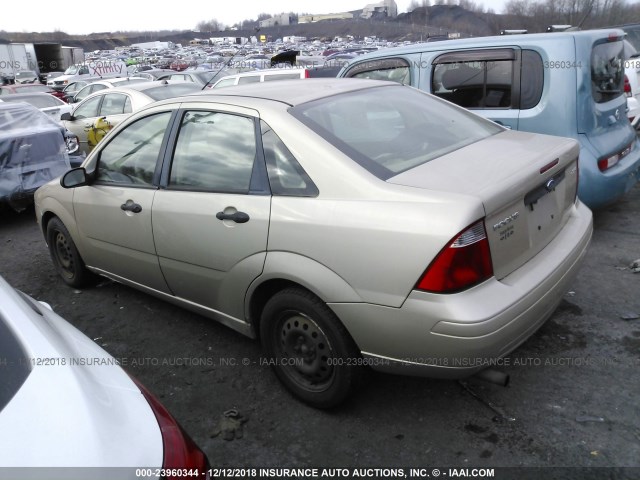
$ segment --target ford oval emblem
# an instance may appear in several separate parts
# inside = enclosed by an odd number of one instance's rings
[[[548,192],[550,192],[554,191],[556,187],[556,183],[555,179],[551,178],[546,184],[545,187]]]

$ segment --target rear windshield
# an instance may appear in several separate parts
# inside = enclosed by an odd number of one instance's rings
[[[202,87],[191,83],[186,82],[184,83],[179,83],[159,86],[157,87],[144,90],[144,93],[151,98],[157,101],[184,95],[186,95],[200,91]]]
[[[398,86],[385,86],[351,92],[321,99],[294,107],[289,111],[298,119],[377,177],[385,180],[405,171],[502,131],[502,128],[465,110],[410,87]]]
[[[31,369],[29,360],[21,345],[9,327],[5,324],[5,320],[0,315],[0,410],[1,412],[18,391],[30,373]]]
[[[31,78],[36,77],[36,76],[35,72],[27,71],[20,71],[22,72],[18,72],[15,77],[18,78]]]
[[[596,103],[603,103],[611,100],[623,94],[624,82],[624,66],[623,43],[622,41],[598,44],[593,48],[591,58],[591,72],[592,94]]]
[[[54,107],[64,105],[64,102],[51,95],[46,94],[28,95],[23,95],[17,94],[15,95],[10,95],[3,99],[4,102],[24,102],[30,104],[39,109],[43,108]]]

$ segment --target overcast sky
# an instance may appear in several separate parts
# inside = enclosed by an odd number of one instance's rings
[[[246,19],[255,18],[262,12],[273,14],[292,11],[298,13],[333,13],[360,9],[373,0],[326,0],[321,3],[307,0],[280,0],[260,1],[252,0],[212,1],[194,0],[183,2],[145,2],[133,0],[82,0],[78,2],[53,2],[49,0],[13,0],[4,5],[0,17],[0,30],[23,32],[38,32],[59,30],[71,34],[85,34],[94,32],[174,30],[194,29],[198,22],[215,18],[227,26]],[[476,0],[476,3],[492,9],[497,13],[501,13],[506,0]],[[396,0],[400,12],[405,12],[412,0]]]

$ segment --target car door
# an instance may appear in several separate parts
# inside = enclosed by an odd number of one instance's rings
[[[193,109],[185,108],[179,121],[180,125],[171,156],[165,160],[161,184],[163,188],[156,193],[153,206],[153,234],[161,268],[167,283],[176,296],[236,318],[244,318],[244,295],[249,285],[262,271],[266,253],[271,201],[255,111],[227,106],[217,110],[203,110],[195,105]]]
[[[93,123],[99,115],[99,110],[102,99],[102,95],[99,95],[86,99],[75,108],[71,114],[71,119],[63,121],[65,127],[78,137],[80,150],[87,154],[90,150],[88,144],[87,134]]]
[[[163,150],[168,129],[172,115],[172,111],[161,111],[145,116],[126,126],[97,151],[96,179],[88,186],[79,187],[74,190],[73,204],[85,262],[90,266],[112,275],[165,293],[169,291],[160,269],[154,244],[152,228],[152,204],[158,188],[159,168],[157,164]]]

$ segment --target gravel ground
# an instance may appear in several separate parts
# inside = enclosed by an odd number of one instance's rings
[[[472,379],[463,382],[410,378],[372,373],[362,390],[341,407],[330,411],[313,410],[289,396],[264,362],[259,344],[223,326],[132,289],[105,279],[95,288],[80,291],[67,287],[56,275],[32,210],[19,214],[0,212],[0,274],[16,287],[52,305],[55,310],[106,349],[160,398],[208,455],[213,467],[244,468],[382,468],[403,467],[406,475],[409,467],[440,468],[443,476],[457,476],[449,468],[496,468],[497,478],[573,478],[640,478],[640,470],[620,467],[640,467],[640,408],[637,400],[640,389],[640,274],[633,274],[628,265],[640,257],[640,185],[614,206],[595,213],[595,234],[583,268],[554,316],[530,339],[505,360],[502,370],[512,377],[507,388]],[[233,407],[246,418],[241,438],[226,440],[224,434],[213,436],[222,414]],[[501,470],[497,467],[573,467],[560,470]]]

